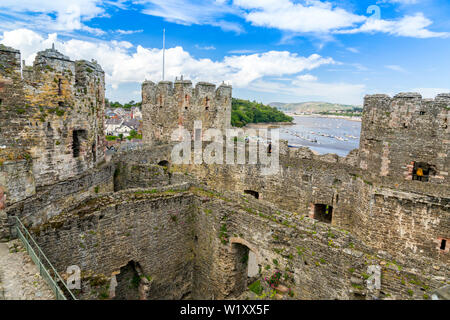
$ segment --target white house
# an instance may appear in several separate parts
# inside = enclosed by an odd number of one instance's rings
[[[119,128],[117,128],[114,135],[116,136],[120,136],[118,135],[123,134],[124,137],[128,137],[129,136],[131,131],[134,130],[132,127],[122,124]]]
[[[111,119],[107,119],[105,122],[105,129],[106,135],[116,135],[115,133],[121,126],[124,120],[112,118]]]

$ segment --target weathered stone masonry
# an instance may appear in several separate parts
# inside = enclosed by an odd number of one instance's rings
[[[104,112],[104,72],[96,62],[80,61],[75,62],[53,49],[49,49],[38,53],[32,67],[25,66],[21,67],[20,52],[16,50],[0,45],[0,129],[0,146],[7,147],[0,150],[0,162],[18,160],[12,155],[19,150],[25,151],[27,156],[33,159],[33,174],[37,186],[43,186],[75,176],[103,161],[105,143],[103,126]]]
[[[333,155],[315,155],[308,148],[290,149],[284,141],[280,146],[280,172],[271,176],[262,176],[260,165],[176,165],[171,162],[171,133],[181,125],[192,132],[194,120],[202,120],[204,128],[226,129],[230,126],[231,87],[199,83],[193,88],[190,81],[164,82],[157,84],[147,81],[142,86],[145,144],[137,150],[117,153],[110,162],[104,163],[103,136],[104,74],[95,62],[74,62],[52,49],[39,53],[33,67],[21,67],[19,51],[1,46],[0,51],[0,102],[1,113],[0,152],[0,238],[15,237],[11,229],[16,215],[31,229],[46,254],[65,277],[68,266],[77,265],[82,269],[82,290],[75,293],[83,299],[111,298],[109,284],[114,276],[118,282],[115,299],[212,299],[239,298],[249,283],[281,271],[283,284],[290,289],[292,299],[428,299],[431,291],[448,283],[450,225],[449,150],[450,132],[447,125],[450,102],[449,95],[440,95],[433,100],[424,100],[417,94],[400,94],[393,98],[383,95],[367,96],[365,100],[360,148],[344,158]],[[382,289],[370,289],[367,285],[370,266],[380,267]]]
[[[202,121],[203,128],[215,128],[221,130],[231,127],[231,87],[224,84],[220,85],[216,90],[216,85],[204,82],[199,82],[193,89],[191,81],[183,80],[178,80],[174,83],[166,81],[155,84],[150,81],[145,81],[142,86],[142,107],[145,111],[143,114],[144,125],[143,136],[144,141],[149,144],[154,143],[170,143],[172,132],[180,126],[184,127],[193,134],[194,121]]]

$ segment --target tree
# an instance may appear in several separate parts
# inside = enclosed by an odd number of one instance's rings
[[[293,118],[286,115],[284,113],[273,107],[268,106],[261,103],[257,103],[256,101],[250,102],[252,101],[232,98],[232,104],[231,125],[238,127],[242,127],[249,123],[274,122],[289,122],[293,121]]]

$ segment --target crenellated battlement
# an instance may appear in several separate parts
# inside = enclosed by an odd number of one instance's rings
[[[419,93],[400,93],[392,97],[385,95],[369,95],[365,97],[364,104],[359,154],[359,164],[362,169],[367,170],[374,176],[382,176],[405,180],[414,180],[445,184],[449,184],[448,167],[448,158],[450,143],[450,130],[448,125],[450,116],[450,94],[440,94],[434,99],[423,99]],[[424,176],[417,176],[417,172],[423,172]]]
[[[20,57],[20,51],[10,47],[5,46],[0,43],[0,77],[9,78],[20,77],[21,66]]]
[[[405,105],[409,105],[413,107],[417,110],[420,110],[423,105],[431,105],[437,108],[442,108],[448,110],[450,103],[450,93],[443,93],[439,94],[433,99],[424,99],[420,93],[410,92],[404,93],[399,93],[392,97],[386,94],[382,94],[366,95],[364,99],[364,111],[375,108],[385,108],[391,111],[395,111]]]
[[[56,82],[51,76],[63,77],[69,82],[73,82],[72,85],[76,83],[82,85],[87,83],[81,79],[88,79],[93,77],[87,77],[86,74],[95,76],[95,78],[104,78],[104,72],[100,65],[95,61],[78,60],[74,61],[53,48],[38,52],[32,66],[25,65],[25,62],[21,63],[21,55],[20,51],[0,44],[0,75],[4,78],[17,78],[21,77],[24,82],[30,85],[35,85],[40,82],[40,86],[45,85],[47,86],[52,85],[51,82]],[[45,83],[46,81],[51,83]]]
[[[104,74],[104,70],[102,68],[97,62],[96,60],[89,61],[85,60],[76,60],[75,63],[77,68],[76,69],[76,75],[78,75],[78,73],[85,73],[83,72],[91,73],[95,73]]]
[[[194,87],[191,80],[177,80],[175,82],[167,81],[161,81],[157,83],[150,81],[144,81],[142,85],[143,103],[147,102],[155,104],[157,103],[158,93],[168,99],[183,99],[178,95],[182,92],[188,94],[191,99],[200,99],[206,96],[215,97],[223,97],[227,96],[231,98],[232,87],[228,85],[222,84],[216,88],[216,85],[208,82],[198,82]]]
[[[194,86],[190,80],[177,79],[175,82],[165,81],[157,83],[146,81],[142,84],[142,103],[144,122],[144,140],[149,143],[158,142],[169,142],[171,133],[181,125],[190,131],[193,129],[194,121],[201,120],[204,129],[211,128],[223,129],[229,127],[231,123],[231,112],[232,90],[231,86],[223,84],[218,87],[214,84],[206,82],[199,82]]]
[[[74,65],[74,61],[70,60],[70,58],[60,53],[56,49],[52,48],[53,49],[47,49],[43,51],[38,52],[34,61],[33,65],[36,71],[46,68],[51,68],[61,72],[64,71],[64,68],[71,67]]]

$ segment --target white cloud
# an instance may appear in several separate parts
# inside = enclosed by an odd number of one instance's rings
[[[21,50],[22,60],[25,60],[28,65],[31,65],[33,62],[37,51],[43,50],[51,47],[53,43],[57,42],[57,33],[49,34],[45,39],[40,35],[35,32],[28,29],[18,29],[8,32],[4,32],[0,42],[8,46]]]
[[[420,1],[418,0],[385,0],[381,2],[396,3],[406,5],[412,4],[416,4]]]
[[[289,100],[306,101],[325,101],[337,103],[360,105],[362,103],[364,94],[366,90],[365,84],[351,84],[342,82],[330,83],[321,82],[316,80],[310,81],[301,78],[301,75],[289,83],[269,82],[271,81],[258,80],[251,84],[248,89],[265,93],[269,92],[279,96],[289,96]]]
[[[365,23],[359,27],[354,29],[336,31],[336,33],[346,34],[363,33],[371,33],[380,32],[398,36],[421,38],[430,38],[437,37],[446,38],[450,36],[450,32],[434,32],[427,29],[433,22],[425,17],[422,13],[418,13],[412,16],[406,16],[398,20],[367,19]]]
[[[248,54],[257,52],[255,50],[245,49],[235,49],[237,50],[232,50],[228,51],[228,53],[233,54]]]
[[[123,0],[112,1],[96,0],[72,0],[68,5],[66,1],[44,0],[0,0],[0,14],[4,15],[0,30],[10,30],[20,28],[29,28],[46,32],[70,33],[72,31],[83,31],[99,36],[107,34],[104,30],[87,26],[86,22],[95,17],[110,17],[105,11],[106,6],[121,10],[134,9],[132,5],[141,6],[141,13],[160,17],[170,22],[186,25],[210,25],[218,27],[225,31],[231,31],[238,34],[244,32],[243,26],[236,20],[231,21],[229,16],[240,17],[255,26],[279,29],[284,32],[283,39],[289,39],[300,34],[312,34],[322,40],[329,41],[334,34],[375,33],[385,33],[396,36],[423,38],[442,37],[448,37],[450,32],[437,32],[427,29],[434,23],[421,13],[402,17],[394,20],[386,20],[369,18],[364,15],[359,15],[338,6],[329,1],[309,0],[300,1],[288,0],[136,0],[129,1]],[[387,2],[403,4],[412,4],[418,2],[414,0],[387,0],[381,2]],[[122,34],[128,34],[141,31],[117,30]]]
[[[142,29],[136,30],[127,30],[117,29],[116,32],[122,35],[128,35],[137,33],[141,33],[145,30]]]
[[[176,0],[139,0],[134,2],[144,5],[145,7],[142,11],[142,13],[163,18],[167,21],[184,25],[204,25],[206,24],[219,27],[225,31],[232,31],[238,33],[240,33],[244,31],[240,24],[227,21],[222,18],[228,14],[238,14],[237,10],[227,4],[227,1],[217,1],[200,0],[196,1]]]
[[[306,75],[301,75],[296,78],[300,81],[312,82],[310,81],[317,81],[318,79],[317,77],[309,74],[304,74]]]
[[[260,54],[245,55],[237,56],[225,57],[223,64],[227,67],[229,76],[231,81],[238,86],[243,86],[247,85],[251,82],[264,76],[272,76],[293,75],[305,71],[314,69],[322,65],[331,64],[335,63],[332,58],[324,58],[317,54],[313,54],[308,57],[302,57],[287,51],[270,51]]]
[[[424,98],[432,98],[434,99],[438,94],[445,93],[450,93],[450,88],[416,88],[409,91],[414,92],[419,92],[423,97]]]
[[[396,65],[386,65],[385,67],[391,70],[404,73],[407,72],[405,69],[400,66]]]
[[[5,33],[0,43],[20,49],[28,64],[32,63],[36,51],[48,48],[54,43],[57,49],[72,59],[96,59],[102,66],[105,71],[107,83],[115,88],[124,83],[139,83],[146,79],[154,81],[159,81],[161,77],[162,61],[162,49],[146,48],[139,45],[135,48],[131,43],[124,41],[97,42],[71,39],[67,41],[62,41],[58,39],[56,34],[50,34],[45,38],[35,32],[25,29],[19,29]],[[196,59],[180,46],[166,49],[166,71],[167,79],[172,79],[181,75],[194,81],[207,81],[218,83],[224,81],[232,83],[236,87],[245,88],[253,82],[264,77],[294,75],[326,65],[335,63],[332,58],[325,58],[315,54],[305,57],[286,51],[270,51],[258,54],[226,56],[222,61],[214,61],[210,59]]]
[[[436,32],[426,29],[434,23],[420,12],[413,15],[405,16],[396,20],[386,20],[370,18],[361,15],[357,15],[344,9],[338,7],[330,2],[314,0],[310,0],[301,2],[296,2],[289,0],[234,0],[233,4],[241,8],[245,11],[244,16],[246,20],[256,26],[274,28],[287,32],[296,34],[313,33],[322,37],[325,35],[334,34],[372,33],[379,32],[397,36],[421,38],[448,37],[450,33],[446,32]],[[418,2],[414,0],[393,0],[389,2],[394,2],[404,4],[412,4]]]
[[[212,50],[216,50],[216,48],[215,47],[211,45],[212,46],[201,46],[196,44],[195,47],[196,48],[200,50],[204,50],[208,51]]]
[[[302,33],[329,33],[330,31],[354,26],[357,23],[365,22],[366,17],[356,15],[338,7],[329,2],[313,1],[306,1],[304,4],[300,3],[294,3],[288,0],[233,0],[234,4],[246,10],[245,16],[246,20],[256,26],[270,27],[286,31]]]
[[[34,0],[1,0],[0,5],[1,13],[15,17],[17,23],[23,26],[36,27],[47,30],[56,31],[66,31],[81,30],[98,35],[103,35],[105,32],[97,28],[93,28],[86,26],[83,22],[104,14],[104,10],[101,5],[102,0],[72,0],[68,3],[64,1],[46,0],[42,0],[38,1]]]
[[[360,51],[356,48],[349,47],[348,49],[347,47],[347,50],[353,53],[359,53]]]

